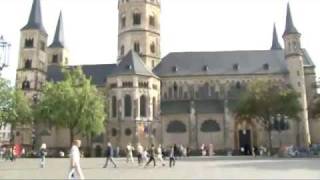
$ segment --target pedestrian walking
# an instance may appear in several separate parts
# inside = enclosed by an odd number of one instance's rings
[[[145,167],[149,165],[149,162],[150,164],[152,160],[154,164],[154,167],[156,167],[155,154],[155,148],[154,144],[152,144],[150,149],[149,150],[149,161],[145,164],[144,168]]]
[[[39,152],[40,158],[40,168],[44,168],[45,166],[45,158],[47,154],[46,146],[47,145],[43,143],[40,148]]]
[[[172,146],[170,147],[169,156],[169,166],[170,168],[175,166],[175,160],[176,162],[175,157],[175,151],[174,146]]]
[[[144,151],[143,147],[139,142],[137,145],[137,154],[138,164],[141,165],[143,161],[143,155]]]
[[[144,162],[148,161],[148,153],[146,149],[144,149],[142,157],[142,161],[146,161]]]
[[[107,168],[109,160],[114,166],[114,168],[117,168],[117,166],[113,159],[113,153],[114,151],[110,142],[108,142],[107,147],[105,154],[106,158],[106,162],[104,166],[103,167],[103,168]]]
[[[81,145],[81,141],[79,140],[74,140],[72,144],[73,144],[70,153],[70,169],[68,175],[68,179],[84,179],[84,176],[82,170],[80,166],[80,153],[79,149]]]
[[[161,144],[159,144],[157,150],[157,158],[160,162],[162,165],[162,166],[166,166],[165,165],[163,158],[162,148]]]
[[[130,142],[127,146],[126,150],[127,154],[127,158],[126,162],[128,163],[130,160],[133,164],[134,163],[133,154],[133,152],[134,148],[131,144]]]

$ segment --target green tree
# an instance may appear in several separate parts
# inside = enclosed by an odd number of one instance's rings
[[[249,84],[246,92],[241,95],[238,103],[234,109],[235,114],[237,119],[254,119],[262,125],[268,135],[268,148],[270,152],[272,149],[271,133],[273,129],[273,118],[278,116],[280,114],[284,116],[288,117],[289,120],[295,120],[299,122],[299,117],[298,115],[301,110],[301,105],[299,101],[299,94],[290,87],[282,84],[273,82],[273,83],[262,81],[256,81]],[[281,129],[279,129],[279,133],[281,133]],[[296,135],[299,136],[299,134]]]
[[[33,119],[32,108],[31,110],[30,103],[27,98],[21,90],[19,90],[15,89],[10,86],[10,82],[1,78],[0,79],[0,126],[3,125],[10,124],[11,126],[11,140],[13,140],[13,131],[16,127],[20,125],[31,124]]]
[[[75,135],[100,134],[104,129],[104,121],[106,117],[105,107],[104,103],[105,99],[99,92],[95,86],[91,85],[91,80],[84,75],[80,67],[73,69],[63,69],[64,80],[56,83],[50,82],[45,85],[42,95],[36,109],[37,119],[46,120],[43,121],[55,126],[69,129],[70,135],[70,145]]]

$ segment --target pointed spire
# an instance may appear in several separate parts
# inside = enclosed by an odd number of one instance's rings
[[[56,28],[55,34],[52,44],[48,47],[53,48],[65,48],[64,37],[64,31],[63,24],[62,13],[60,10],[60,13],[58,21]]]
[[[271,50],[281,50],[282,48],[278,40],[278,37],[276,27],[274,23],[273,32],[273,39],[272,43]]]
[[[292,16],[291,17],[291,12],[289,3],[288,2],[287,7],[286,23],[285,31],[283,35],[284,36],[288,34],[294,34],[299,33],[295,27],[293,23]]]
[[[41,0],[33,0],[33,3],[29,18],[27,25],[22,28],[22,30],[37,29],[41,31],[46,34],[47,34],[42,22],[41,6],[40,1]]]

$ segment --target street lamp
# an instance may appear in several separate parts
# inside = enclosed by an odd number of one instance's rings
[[[0,72],[6,67],[8,67],[9,63],[9,52],[11,45],[11,44],[5,41],[2,35],[0,37]]]

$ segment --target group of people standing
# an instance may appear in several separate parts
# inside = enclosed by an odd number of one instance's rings
[[[154,144],[153,144],[148,148],[150,149],[145,149],[139,142],[136,146],[136,148],[129,143],[126,147],[125,151],[126,155],[126,162],[129,163],[134,163],[134,152],[137,152],[136,153],[138,164],[140,167],[145,162],[144,168],[145,167],[147,167],[152,161],[155,168],[156,166],[156,162],[157,160],[162,164],[160,165],[165,166],[164,157],[164,150],[160,143],[157,148],[156,148]],[[108,141],[107,146],[105,153],[106,159],[105,166],[104,164],[103,168],[107,168],[109,161],[113,164],[114,168],[118,167],[113,158],[114,156],[114,151],[112,146],[110,142],[109,143]],[[178,150],[177,144],[169,148],[169,167],[173,167],[175,164],[175,158],[177,154]]]

